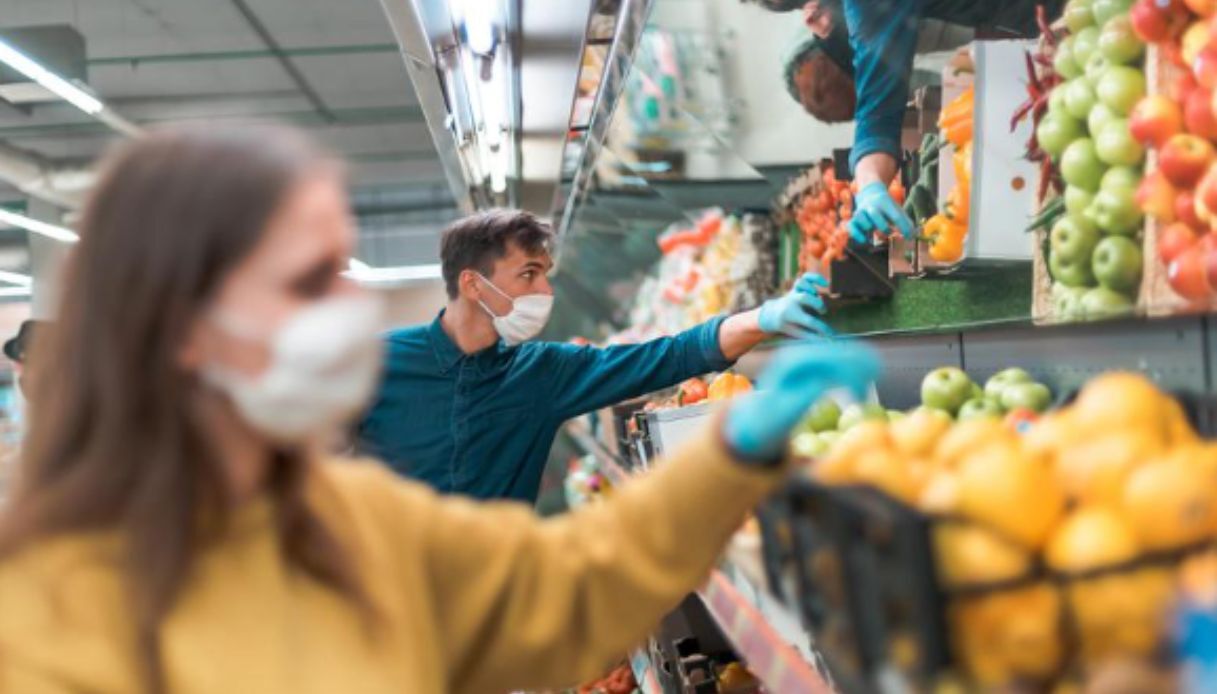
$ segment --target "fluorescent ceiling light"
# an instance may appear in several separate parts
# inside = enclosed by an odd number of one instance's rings
[[[68,229],[47,223],[4,209],[0,207],[0,224],[24,229],[30,232],[42,235],[63,242],[73,243],[79,240],[79,236],[74,232]]]
[[[418,280],[438,279],[442,277],[441,264],[384,267],[382,268],[372,267],[352,257],[346,276],[359,282],[370,284],[387,283]]]
[[[0,270],[0,282],[5,282],[27,288],[32,286],[32,277],[24,274]]]
[[[0,290],[0,297],[28,297],[31,295],[32,291],[31,287],[2,287]]]
[[[0,39],[0,62],[4,63],[89,115],[97,115],[105,108],[100,100],[47,69],[6,42]]]

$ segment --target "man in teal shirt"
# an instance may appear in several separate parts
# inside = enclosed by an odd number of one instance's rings
[[[824,282],[814,275],[801,278],[792,292],[753,311],[714,319],[679,334],[640,344],[602,348],[530,341],[544,326],[554,294],[548,280],[550,230],[527,213],[493,210],[458,221],[443,233],[441,260],[449,303],[433,322],[388,333],[386,371],[377,399],[358,427],[359,448],[382,459],[400,474],[427,482],[440,491],[488,499],[503,498],[534,502],[552,441],[563,421],[605,406],[680,383],[690,377],[725,369],[756,344],[777,333],[798,338],[827,333],[828,329],[815,315],[825,307],[816,289]]]
[[[856,122],[850,164],[859,189],[849,230],[856,241],[867,242],[873,233],[888,234],[894,227],[907,237],[913,234],[913,223],[889,195],[887,188],[898,172],[901,128],[909,97],[909,82],[919,38],[919,24],[924,20],[935,20],[1001,37],[1032,37],[1037,35],[1036,6],[1043,5],[1049,18],[1059,17],[1065,0],[751,0],[771,11],[801,11],[804,23],[816,37],[787,69],[787,81],[793,94],[812,115],[827,122]]]

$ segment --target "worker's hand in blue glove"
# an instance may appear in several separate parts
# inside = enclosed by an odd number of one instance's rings
[[[880,181],[874,181],[863,187],[855,197],[855,209],[848,228],[851,238],[859,244],[868,243],[875,232],[887,237],[895,227],[905,238],[911,238],[914,234],[914,226],[912,221],[890,195],[887,185]]]
[[[829,326],[814,315],[825,311],[824,299],[819,295],[819,289],[828,287],[828,282],[821,276],[814,273],[805,273],[795,284],[792,290],[785,295],[765,302],[760,308],[758,316],[758,326],[762,331],[772,334],[779,334],[794,338],[803,338],[819,336],[831,336],[833,332]]]
[[[861,401],[880,370],[880,362],[874,351],[858,342],[841,342],[801,343],[781,349],[759,378],[757,391],[731,401],[724,423],[724,434],[727,442],[737,454],[750,461],[776,461],[782,456],[792,429],[801,421],[807,412],[827,391],[842,387],[849,388]]]

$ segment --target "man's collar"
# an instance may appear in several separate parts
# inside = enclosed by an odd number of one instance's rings
[[[439,313],[430,326],[429,331],[430,341],[433,349],[441,372],[445,373],[451,370],[464,355],[459,348],[447,334],[442,324],[445,309],[441,309]]]

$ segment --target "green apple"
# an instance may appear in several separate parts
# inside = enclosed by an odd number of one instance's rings
[[[1105,124],[1112,120],[1120,117],[1104,104],[1098,102],[1087,117],[1087,125],[1089,133],[1094,134],[1100,132]]]
[[[991,376],[985,383],[984,394],[986,398],[996,401],[1000,401],[1001,395],[1008,386],[1019,383],[1035,382],[1032,376],[1023,369],[1015,367],[1005,369]]]
[[[1091,4],[1091,10],[1095,24],[1102,27],[1112,19],[1120,15],[1124,15],[1128,13],[1133,3],[1133,0],[1093,0]]]
[[[1097,87],[1101,79],[1112,65],[1110,61],[1100,53],[1095,51],[1083,65],[1084,74],[1083,77],[1093,87]]]
[[[1129,129],[1128,120],[1120,118],[1112,120],[1105,124],[1095,137],[1095,148],[1100,160],[1111,166],[1132,166],[1140,164],[1145,154],[1143,146],[1134,139]]]
[[[1079,77],[1083,74],[1082,66],[1077,63],[1072,52],[1072,37],[1066,37],[1058,46],[1053,59],[1053,67],[1057,73],[1066,79],[1071,79]]]
[[[1064,99],[1065,95],[1065,91],[1062,84],[1052,89],[1049,95],[1047,113],[1068,116]]]
[[[1134,31],[1129,17],[1125,14],[1113,18],[1102,27],[1098,41],[1098,49],[1104,57],[1116,64],[1130,64],[1137,60],[1144,54],[1145,44]]]
[[[998,401],[987,398],[974,398],[964,403],[960,408],[958,416],[958,421],[966,421],[978,419],[1000,419],[1004,414],[1002,406]]]
[[[1090,0],[1070,0],[1066,5],[1063,12],[1063,18],[1071,33],[1076,33],[1087,27],[1095,25],[1095,21],[1092,12]]]
[[[1067,147],[1061,157],[1060,168],[1063,177],[1068,184],[1090,192],[1097,191],[1106,168],[1098,157],[1094,143],[1089,137],[1076,140]]]
[[[1073,39],[1072,56],[1078,65],[1087,65],[1092,55],[1097,55],[1098,41],[1100,33],[1098,26],[1087,26],[1072,34]]]
[[[1074,79],[1064,85],[1065,92],[1064,101],[1067,113],[1074,118],[1080,120],[1086,120],[1091,110],[1097,103],[1097,97],[1093,87],[1086,80]]]
[[[943,367],[930,372],[924,378],[921,385],[921,398],[924,405],[940,409],[955,414],[963,403],[971,398],[973,394],[973,383],[966,373],[955,367]]]
[[[1070,287],[1057,281],[1054,285],[1054,290],[1059,287],[1060,291],[1056,292],[1053,302],[1053,315],[1060,320],[1078,320],[1081,316],[1081,301],[1088,289],[1084,287]]]
[[[975,382],[971,382],[971,399],[975,399],[984,397],[984,392],[982,386],[981,386]]]
[[[1128,166],[1115,166],[1106,171],[1100,181],[1100,190],[1136,190],[1142,178],[1141,169]]]
[[[1101,76],[1095,87],[1095,92],[1099,101],[1109,107],[1112,111],[1121,116],[1127,116],[1146,93],[1146,81],[1144,73],[1138,68],[1121,65],[1109,67]]]
[[[1044,116],[1036,130],[1036,138],[1042,149],[1054,158],[1059,158],[1069,144],[1078,139],[1085,136],[1086,132],[1083,123],[1067,114],[1059,114],[1049,113]]]
[[[1122,188],[1101,189],[1096,195],[1094,201],[1085,216],[1093,222],[1103,231],[1110,234],[1133,235],[1142,227],[1143,213],[1136,202],[1135,191]]]
[[[805,418],[803,423],[806,430],[818,433],[836,429],[842,413],[841,409],[837,402],[831,398],[823,398],[813,406]]]
[[[855,404],[848,405],[841,413],[837,426],[837,431],[845,431],[864,421],[870,420],[881,421],[887,421],[887,410],[880,405],[875,403]]]
[[[1095,283],[1089,257],[1082,261],[1074,262],[1064,261],[1054,254],[1050,254],[1049,267],[1053,279],[1068,287],[1093,287]]]
[[[1044,413],[1052,403],[1052,392],[1043,384],[1031,382],[1014,384],[1002,391],[1001,404],[1005,410],[1010,411],[1022,408],[1028,409],[1038,413]]]
[[[1050,247],[1053,255],[1068,263],[1084,262],[1090,258],[1101,237],[1098,227],[1083,216],[1065,214],[1053,227],[1050,233]]]
[[[1128,238],[1120,236],[1109,236],[1098,243],[1094,250],[1092,261],[1092,269],[1097,280],[1102,287],[1119,292],[1132,293],[1138,288],[1141,280],[1143,257],[1139,244]]]
[[[1132,299],[1124,294],[1104,287],[1098,287],[1089,290],[1084,294],[1080,302],[1080,308],[1081,316],[1087,320],[1094,320],[1119,316],[1131,313],[1134,307]]]
[[[1074,186],[1066,186],[1064,194],[1066,212],[1071,215],[1081,216],[1093,201],[1093,193]]]
[[[821,438],[818,434],[811,432],[802,432],[793,437],[790,444],[791,452],[796,456],[806,458],[815,458],[825,454],[830,450],[830,445]]]

